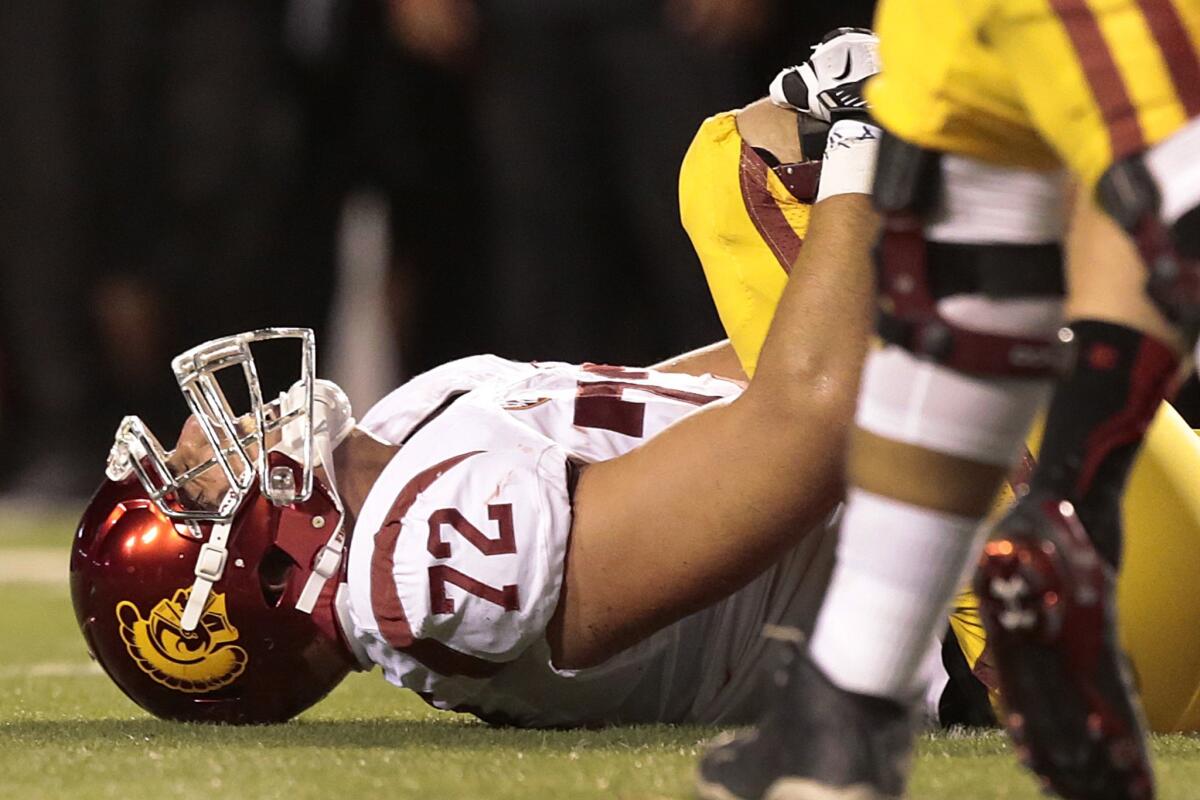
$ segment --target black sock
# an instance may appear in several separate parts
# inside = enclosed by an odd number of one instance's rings
[[[1180,359],[1162,343],[1135,330],[1117,324],[1084,319],[1071,324],[1075,353],[1069,371],[1056,388],[1046,421],[1046,433],[1030,487],[1058,493],[1074,503],[1080,519],[1100,554],[1115,568],[1119,565],[1122,541],[1120,503],[1128,475],[1147,428],[1167,390]]]

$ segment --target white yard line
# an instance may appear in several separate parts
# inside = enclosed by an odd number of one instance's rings
[[[0,666],[0,680],[8,680],[30,678],[53,678],[86,677],[104,674],[99,665],[93,662],[44,662],[31,664]]]
[[[55,548],[12,548],[0,550],[0,584],[21,583],[65,584],[67,580],[69,555],[66,550]]]

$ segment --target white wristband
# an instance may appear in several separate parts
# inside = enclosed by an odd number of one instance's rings
[[[816,202],[836,195],[851,193],[870,194],[872,185],[881,130],[876,126],[857,120],[840,120],[830,128],[821,169],[821,176]]]

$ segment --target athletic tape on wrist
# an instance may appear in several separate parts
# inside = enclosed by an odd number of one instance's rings
[[[870,194],[873,181],[881,130],[876,126],[857,120],[840,120],[830,128],[822,165],[822,170],[817,202],[836,195],[853,193]]]

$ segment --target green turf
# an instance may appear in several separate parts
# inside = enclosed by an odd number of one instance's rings
[[[581,732],[497,731],[463,717],[435,712],[373,674],[352,677],[319,706],[291,724],[267,728],[230,728],[173,724],[154,721],[126,700],[102,675],[92,673],[72,617],[65,585],[0,583],[0,798],[329,798],[377,797],[396,798],[689,798],[690,774],[702,741],[715,731],[706,728],[657,726]],[[922,740],[910,796],[922,800],[982,800],[1041,797],[1032,780],[1018,770],[1001,734],[931,737]],[[1200,738],[1173,736],[1155,741],[1164,800],[1200,799]],[[45,547],[55,535],[45,532],[25,539]]]
[[[48,513],[38,513],[11,507],[6,504],[0,505],[0,548],[57,547],[67,548],[75,530],[75,526],[83,509],[82,503],[78,503],[78,508],[73,506],[60,508]]]

